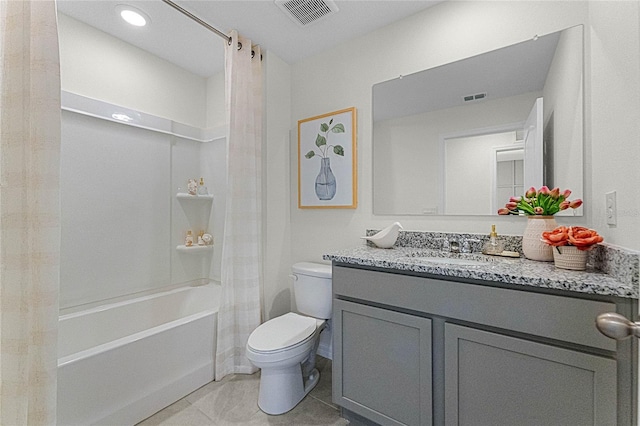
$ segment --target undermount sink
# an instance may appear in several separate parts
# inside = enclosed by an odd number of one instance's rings
[[[460,258],[448,258],[444,257],[424,256],[411,256],[412,259],[424,261],[432,263],[453,265],[474,266],[480,266],[487,265],[487,262],[470,259]]]

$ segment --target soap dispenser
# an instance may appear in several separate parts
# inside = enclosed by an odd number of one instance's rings
[[[208,195],[208,190],[206,186],[204,184],[204,180],[201,176],[197,191],[197,195]]]
[[[490,255],[499,255],[503,252],[504,246],[502,242],[498,238],[495,225],[492,225],[491,232],[489,237],[489,241],[487,241],[483,247],[482,253]]]

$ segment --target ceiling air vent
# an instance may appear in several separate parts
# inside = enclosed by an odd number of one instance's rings
[[[338,11],[337,5],[332,0],[275,0],[276,5],[291,19],[297,24],[304,27]]]
[[[487,94],[488,93],[477,93],[479,94],[468,95],[463,97],[463,100],[466,102],[473,101],[477,101],[486,98]]]

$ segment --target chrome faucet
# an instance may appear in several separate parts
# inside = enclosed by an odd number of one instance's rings
[[[464,240],[463,243],[461,251],[463,253],[471,253],[473,252],[472,248],[473,244],[470,243],[480,243],[480,240],[471,238]]]

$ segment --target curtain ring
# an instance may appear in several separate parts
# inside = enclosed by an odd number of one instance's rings
[[[251,52],[251,57],[253,60],[255,56],[255,52],[253,49]],[[263,57],[262,53],[260,56],[260,61],[262,61]]]
[[[237,50],[241,50],[242,48],[242,43],[240,42],[238,42],[238,45]]]

